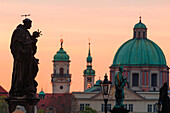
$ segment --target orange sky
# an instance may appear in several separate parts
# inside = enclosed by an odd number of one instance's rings
[[[13,59],[9,49],[10,43],[10,39],[13,31],[17,25],[21,23],[23,19],[20,15],[23,14],[31,14],[31,19],[33,22],[33,26],[30,30],[30,32],[39,29],[42,31],[43,36],[40,37],[38,43],[38,50],[36,57],[40,59],[39,70],[38,74],[36,78],[39,84],[38,88],[38,92],[43,88],[45,92],[52,92],[51,79],[52,69],[53,64],[52,62],[54,54],[59,50],[60,44],[59,40],[62,33],[64,41],[64,50],[66,50],[70,57],[71,62],[70,65],[70,73],[72,74],[72,78],[71,91],[83,91],[83,72],[86,67],[86,59],[88,52],[88,41],[89,35],[91,38],[91,52],[93,59],[93,68],[96,72],[96,81],[100,76],[102,80],[105,73],[109,73],[109,66],[111,66],[115,54],[118,48],[126,41],[132,38],[133,27],[139,20],[140,12],[142,16],[142,22],[147,26],[148,30],[148,38],[153,41],[161,47],[165,55],[168,65],[170,65],[170,20],[170,0],[164,0],[163,1],[157,0],[144,0],[140,1],[136,0],[72,0],[69,1],[65,0],[47,0],[49,1],[41,0],[31,0],[27,1],[19,0],[13,0],[12,2],[8,0],[0,0],[0,47],[1,56],[0,57],[0,83],[7,91],[10,89],[12,73],[13,63]]]

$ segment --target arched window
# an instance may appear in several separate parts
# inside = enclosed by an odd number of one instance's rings
[[[134,31],[134,38],[136,38],[136,31]]]
[[[139,86],[139,74],[137,73],[133,73],[132,76],[132,86]]]
[[[56,74],[56,69],[54,69],[54,74]]]
[[[63,75],[64,73],[64,69],[62,68],[60,68],[60,75]]]
[[[151,86],[154,86],[152,87],[157,86],[157,74],[152,74],[151,77]]]
[[[144,30],[143,34],[143,38],[146,38],[146,34]]]
[[[140,31],[138,31],[138,38],[140,38]]]

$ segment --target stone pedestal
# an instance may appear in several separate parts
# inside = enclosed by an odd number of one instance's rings
[[[24,106],[25,110],[26,108],[26,113],[35,113],[35,108],[38,101],[39,103],[39,99],[37,98],[31,98],[17,97],[9,97],[5,99],[8,104],[9,108],[9,113],[13,113],[11,112],[15,111],[15,109],[17,105]]]
[[[112,108],[114,109],[109,112],[114,113],[129,113],[129,110],[128,110],[124,108]]]

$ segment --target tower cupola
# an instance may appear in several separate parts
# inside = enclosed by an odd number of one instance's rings
[[[60,40],[61,44],[61,47],[59,51],[58,50],[57,54],[54,55],[54,60],[52,61],[71,61],[69,60],[69,56],[66,52],[65,50],[64,52],[63,45],[63,39]]]
[[[44,99],[45,98],[45,94],[42,88],[40,93],[39,91],[39,97],[40,99]]]

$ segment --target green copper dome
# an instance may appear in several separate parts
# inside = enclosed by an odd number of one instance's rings
[[[141,21],[141,16],[139,22],[140,23],[137,23],[134,27],[134,29],[139,28],[147,29],[146,28],[145,23],[144,25]]]
[[[54,55],[54,60],[52,61],[71,61],[69,59],[69,55],[67,55],[67,53],[63,50],[62,46],[59,51],[58,50],[57,54]]]
[[[167,66],[166,61],[164,54],[158,45],[156,44],[152,41],[146,38],[133,38],[135,39],[131,39],[124,43],[118,50],[114,58],[112,66],[116,66],[120,64],[123,65],[144,66]]]
[[[102,81],[99,79],[99,81],[98,79],[94,85],[97,86],[101,86]]]
[[[88,66],[86,70],[84,70],[84,75],[90,75],[95,76],[95,71],[91,68],[93,67]]]
[[[42,91],[38,94],[40,95],[44,95],[46,94]]]
[[[40,93],[39,92],[39,97],[40,99],[44,99],[45,98],[45,94],[42,89]]]
[[[87,57],[87,62],[92,62],[92,57],[90,56]]]
[[[135,28],[142,28],[146,29],[146,26],[142,23],[141,22],[137,23],[134,27]]]

